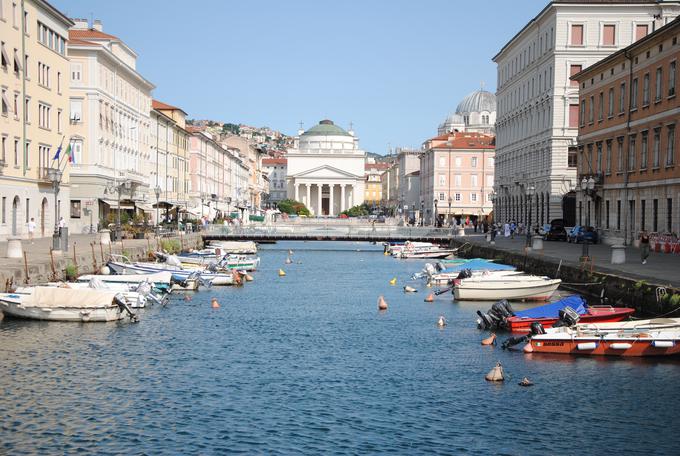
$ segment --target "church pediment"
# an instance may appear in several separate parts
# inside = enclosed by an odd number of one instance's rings
[[[360,179],[364,176],[358,176],[331,166],[324,165],[319,167],[308,170],[293,175],[290,177],[299,178],[331,179],[335,178],[338,179]]]

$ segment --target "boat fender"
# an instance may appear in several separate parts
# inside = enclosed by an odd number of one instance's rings
[[[216,298],[214,296],[211,300],[211,308],[216,309],[220,308],[220,306]]]
[[[410,286],[404,286],[403,288],[404,292],[417,292],[417,289],[414,288]]]
[[[481,341],[481,345],[495,345],[496,341],[496,334],[491,332],[490,337],[486,338]]]
[[[628,343],[611,343],[609,347],[612,349],[617,350],[626,350],[631,348],[632,346],[632,344]]]
[[[447,322],[444,316],[442,315],[440,315],[438,321],[437,320],[437,325],[441,328],[442,328],[447,325]]]
[[[672,348],[674,345],[674,341],[670,340],[655,340],[652,342],[652,346],[658,348]]]
[[[83,322],[87,322],[90,321],[90,312],[81,311],[81,319]]]
[[[501,345],[503,349],[509,349],[523,342],[529,341],[529,337],[525,335],[526,336],[511,337],[505,340]]]
[[[546,332],[542,324],[538,322],[532,322],[530,328],[530,332],[532,336],[535,335],[546,334]]]
[[[497,362],[496,366],[492,368],[490,372],[485,376],[485,380],[495,382],[500,382],[504,381],[504,371],[502,366],[500,362]]]
[[[434,295],[433,293],[429,293],[425,299],[424,301],[430,303],[434,301]]]
[[[589,350],[593,350],[597,348],[598,344],[599,343],[593,342],[583,342],[585,343],[581,343],[577,344],[577,349],[581,351]]]
[[[524,377],[518,384],[519,386],[528,387],[535,385],[526,377]]]

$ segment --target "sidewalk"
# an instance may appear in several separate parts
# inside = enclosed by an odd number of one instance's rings
[[[594,264],[594,270],[606,273],[663,285],[668,284],[676,288],[680,288],[680,255],[651,252],[646,264],[642,266],[639,249],[630,246],[626,247],[626,264],[611,265],[611,246],[604,244],[589,245],[589,252]],[[544,248],[542,253],[533,251],[529,254],[535,256],[539,255],[558,263],[561,259],[566,263],[578,265],[582,252],[582,244],[575,244],[553,241],[543,241]],[[497,235],[495,248],[515,252],[523,253],[526,241],[526,236],[516,236],[514,240]],[[465,240],[472,243],[489,246],[483,234],[475,233],[471,230],[466,230]],[[463,238],[456,236],[457,241],[462,241]]]

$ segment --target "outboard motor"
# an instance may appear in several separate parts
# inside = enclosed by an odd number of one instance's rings
[[[478,327],[481,329],[494,329],[495,327],[495,322],[489,315],[478,310],[477,315],[479,316],[478,323]]]
[[[460,271],[456,279],[464,279],[472,277],[472,273],[471,269],[467,268]]]
[[[546,334],[546,332],[542,324],[538,322],[533,322],[530,327],[530,333],[532,336],[537,335]]]
[[[211,262],[211,263],[207,265],[206,270],[213,273],[216,273],[218,269],[218,265],[214,262]]]
[[[559,321],[554,324],[553,327],[561,327],[565,326],[568,327],[576,325],[580,319],[580,315],[572,308],[567,306],[559,311]]]
[[[511,316],[515,314],[513,313],[511,307],[509,312],[508,310],[509,304],[507,300],[504,299],[495,303],[492,305],[492,309],[498,314],[504,318],[510,317]]]
[[[181,262],[177,256],[173,255],[168,255],[165,260],[166,264],[170,265],[175,266],[181,267],[182,266]]]
[[[504,349],[508,349],[513,347],[516,345],[520,344],[520,343],[528,341],[530,337],[526,335],[525,336],[513,337],[511,337],[505,340],[501,346]]]
[[[128,313],[129,317],[132,322],[137,322],[138,318],[136,314],[132,312],[131,308],[128,305],[123,295],[118,293],[113,297],[114,301],[120,308]]]

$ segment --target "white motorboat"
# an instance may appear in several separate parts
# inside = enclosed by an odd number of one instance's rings
[[[77,282],[83,282],[87,283],[96,278],[106,283],[120,283],[132,285],[136,285],[145,282],[155,284],[170,285],[172,278],[172,273],[168,271],[162,271],[157,273],[145,274],[94,274],[82,275],[77,278]]]
[[[212,250],[212,252],[219,255],[230,254],[257,254],[257,246],[255,242],[251,241],[210,241],[209,246],[204,250],[208,251]]]
[[[441,259],[453,255],[457,252],[457,249],[444,249],[434,246],[434,247],[410,250],[406,249],[400,253],[399,258],[404,259]]]
[[[526,277],[526,274],[521,271],[511,270],[472,270],[470,278],[484,278],[493,279],[508,278],[518,276],[522,276]],[[444,272],[435,274],[429,277],[429,281],[434,285],[444,285],[451,284],[460,277],[460,272],[454,272],[448,273]]]
[[[152,274],[160,272],[170,272],[174,281],[183,282],[189,279],[194,279],[217,286],[222,285],[231,285],[235,283],[234,277],[232,272],[212,272],[200,267],[188,268],[183,267],[175,258],[177,264],[161,263],[153,263],[141,262],[131,263],[126,257],[118,255],[111,255],[112,259],[106,264],[114,273],[123,275],[134,274]]]
[[[103,290],[66,288],[43,286],[37,286],[25,290],[26,294],[12,293],[0,294],[0,309],[6,316],[20,318],[55,321],[99,322],[121,320],[128,314],[132,320],[136,320],[136,316],[130,309],[122,297],[115,292]]]
[[[388,244],[386,247],[386,251],[390,253],[393,256],[398,257],[406,248],[417,249],[425,249],[429,248],[436,247],[435,245],[429,242],[415,242],[407,241],[403,244]]]
[[[453,292],[455,299],[459,301],[472,300],[496,301],[501,299],[514,300],[547,300],[560,285],[561,280],[535,276],[521,275],[511,276],[495,277],[497,278],[475,277],[455,281]]]

